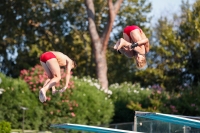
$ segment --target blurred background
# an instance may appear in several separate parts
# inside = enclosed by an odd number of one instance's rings
[[[200,116],[200,102],[199,98],[200,94],[200,13],[200,0],[178,0],[174,1],[144,0],[77,0],[73,1],[69,0],[46,0],[38,1],[5,0],[0,3],[1,10],[0,11],[0,122],[13,130],[51,131],[50,125],[61,123],[73,123],[91,125],[107,125],[126,122],[134,122],[134,111],[138,110],[143,111],[158,112],[181,115]],[[68,89],[65,93],[57,95],[51,95],[50,90],[48,93],[48,102],[43,104],[38,101],[38,93],[47,77],[40,64],[39,59],[40,55],[47,51],[58,51],[62,52],[75,60],[78,66],[72,73],[72,77]],[[150,51],[147,55],[148,67],[145,71],[137,71],[134,59],[126,57],[117,53],[113,48],[118,39],[122,37],[122,31],[124,26],[133,24],[137,25],[141,28],[150,40]],[[59,90],[64,84],[63,78],[60,83],[56,86]],[[112,92],[108,94],[108,89]],[[62,70],[64,78],[64,70]]]

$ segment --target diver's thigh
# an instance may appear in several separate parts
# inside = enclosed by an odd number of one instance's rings
[[[125,33],[123,33],[123,36],[124,40],[128,41],[126,42],[131,42],[129,36]]]
[[[40,62],[41,64],[47,74],[47,75],[49,79],[53,78],[53,76],[51,72],[46,63],[45,63],[41,61]]]
[[[54,77],[56,76],[57,77],[61,77],[60,72],[60,67],[58,63],[56,58],[51,58],[53,59],[48,60],[46,63],[51,72]]]
[[[142,40],[142,36],[139,29],[134,29],[136,30],[132,30],[130,33],[131,39],[134,41],[132,42],[137,42],[141,40]]]

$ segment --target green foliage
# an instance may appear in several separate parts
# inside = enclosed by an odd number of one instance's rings
[[[100,90],[100,86],[97,80],[87,77],[85,77],[81,79],[79,79],[75,77],[73,79],[75,83],[75,90],[73,93],[75,94],[70,98],[79,101],[78,104],[78,108],[75,109],[74,112],[75,111],[77,116],[75,119],[76,123],[79,123],[93,125],[101,125],[108,124],[111,120],[112,117],[114,113],[114,106],[112,100],[108,97],[110,96],[104,93],[104,92]]]
[[[150,88],[141,88],[139,84],[136,84],[125,83],[121,84],[114,84],[110,86],[111,91],[112,89],[113,94],[111,95],[111,99],[113,100],[115,107],[115,114],[112,122],[118,123],[121,122],[129,122],[133,121],[134,115],[134,111],[158,112],[169,114],[174,114],[185,115],[196,116],[200,113],[197,113],[199,110],[198,106],[200,105],[199,100],[197,100],[199,96],[199,88],[187,89],[183,89],[181,90],[185,90],[180,93],[171,93],[167,92],[162,88],[158,85],[151,86]]]
[[[135,84],[133,85],[125,83],[124,83],[120,85],[116,84],[110,87],[113,92],[111,99],[113,100],[115,107],[115,114],[114,119],[113,117],[114,122],[120,122],[133,121],[133,111],[159,112],[167,114],[185,115],[188,116],[199,116],[200,105],[200,101],[198,98],[200,94],[200,85],[197,87],[190,87],[190,86],[178,88],[182,91],[180,92],[176,92],[170,93],[166,91],[158,85],[151,86],[148,90],[148,88],[145,89],[141,88],[139,84]]]
[[[31,91],[29,89],[27,85],[23,80],[19,79],[14,79],[7,77],[4,75],[0,73],[0,77],[1,81],[0,86],[1,89],[4,89],[3,93],[0,96],[0,104],[1,108],[0,113],[0,120],[4,120],[8,121],[12,123],[12,128],[18,129],[16,128],[22,128],[23,114],[23,109],[22,111],[21,107],[26,107],[29,109],[25,111],[24,116],[26,120],[25,123],[25,128],[28,129],[32,128],[37,129],[37,128],[41,123],[40,119],[43,114],[41,111],[41,106],[39,106],[38,101]]]
[[[143,30],[148,37],[150,35],[150,31],[148,27],[144,26],[146,24],[150,22],[151,18],[152,17],[147,17],[147,14],[151,12],[152,6],[151,2],[144,0],[124,0],[121,6],[120,11],[118,14],[117,29],[121,28],[121,26],[124,27],[127,25],[132,25],[132,24],[140,26]],[[117,34],[120,34],[122,37],[122,31],[121,31]]]
[[[140,102],[140,105],[138,102],[132,101],[127,105],[128,108],[136,111],[140,111],[153,112],[157,112],[168,113],[168,106],[167,108],[166,103],[169,99],[169,93],[165,92],[160,86],[156,85],[155,85],[150,88],[150,90],[151,90],[149,95]]]
[[[160,110],[158,111],[164,113],[169,114],[173,114],[191,116],[198,116],[200,115],[199,110],[200,110],[199,105],[200,107],[200,101],[198,98],[200,94],[200,87],[199,84],[196,88],[196,86],[190,87],[192,86],[182,87],[178,88],[182,91],[179,92],[175,92],[171,93],[165,92],[165,91],[159,94],[156,95],[158,95],[158,99],[152,98],[155,100],[159,101],[160,105],[158,109]]]
[[[10,133],[11,131],[11,124],[8,122],[4,121],[0,121],[0,132],[3,133]]]
[[[134,84],[128,83],[126,82],[119,85],[120,84],[114,84],[109,87],[110,91],[111,89],[113,93],[111,96],[112,101],[113,100],[115,107],[115,115],[113,118],[113,122],[117,123],[124,122],[132,122],[134,117],[134,113],[132,109],[128,109],[127,106],[133,100],[137,107],[136,109],[141,109],[140,106],[141,106],[140,104],[150,95],[151,91],[147,89],[142,88],[138,83]]]
[[[166,106],[168,106],[170,112],[167,113],[169,113],[185,115],[190,116],[198,116],[200,115],[199,110],[200,110],[199,105],[200,107],[200,101],[198,97],[200,96],[200,85],[196,86],[198,87],[193,87],[187,86],[189,87],[183,87],[179,89],[181,89],[181,93],[176,93],[172,95],[171,96],[170,101],[166,102]]]
[[[160,112],[170,114],[186,115],[195,116],[199,115],[199,109],[200,101],[198,100],[200,87],[180,87],[181,93],[177,92],[171,93],[167,92],[158,85],[151,86],[150,88],[142,88],[139,83],[132,84],[127,82],[120,84],[113,84],[108,88],[112,91],[112,95],[108,95],[100,90],[100,86],[96,79],[94,79],[87,77],[80,79],[76,77],[72,77],[69,88],[63,94],[51,95],[48,91],[47,95],[49,101],[43,104],[39,103],[38,96],[39,86],[40,88],[46,77],[43,73],[43,69],[37,64],[34,69],[24,70],[21,73],[21,77],[28,83],[29,87],[22,80],[9,78],[2,74],[0,76],[2,81],[0,87],[5,90],[0,96],[0,104],[1,108],[0,113],[0,120],[5,120],[12,123],[12,128],[21,128],[23,115],[23,110],[19,107],[24,106],[28,108],[25,112],[25,129],[53,130],[48,128],[51,124],[68,123],[74,123],[90,125],[106,125],[110,123],[128,122],[133,121],[134,111]],[[56,86],[59,90],[64,82],[62,81]]]
[[[187,53],[184,57],[188,60],[186,65],[185,66],[185,70],[182,75],[183,79],[183,81],[188,83],[188,80],[190,85],[194,85],[197,86],[200,80],[200,70],[198,69],[200,65],[200,52],[199,54],[200,48],[200,38],[199,40],[200,32],[200,26],[199,22],[200,18],[200,0],[196,0],[192,6],[191,8],[188,3],[184,3],[182,6],[182,12],[181,17],[182,21],[179,28],[179,35],[181,39],[181,40],[185,45],[188,52]]]
[[[20,74],[20,70],[32,67],[39,63],[39,57],[41,53],[50,50],[54,50],[61,51],[77,61],[78,69],[73,73],[81,77],[88,75],[91,77],[95,77],[96,73],[94,59],[95,58],[92,50],[90,37],[88,29],[87,16],[84,0],[74,1],[48,1],[50,0],[27,2],[21,2],[21,0],[15,0],[11,4],[6,0],[1,3],[1,9],[0,13],[3,19],[0,27],[2,30],[0,37],[5,39],[1,40],[0,50],[1,48],[0,56],[3,57],[1,69],[0,71],[13,77],[18,77]],[[121,9],[115,22],[116,24],[113,28],[114,31],[119,31],[114,33],[114,37],[110,38],[110,45],[118,39],[121,34],[122,27],[129,24],[138,24],[149,36],[150,32],[149,29],[145,27],[145,23],[149,23],[150,19],[146,17],[146,13],[149,13],[151,8],[151,4],[143,0],[135,1],[124,0],[121,6]],[[127,72],[127,69],[133,70],[136,67],[129,65],[132,64],[132,60],[127,64],[125,63],[127,58],[120,59],[111,49],[107,52],[108,56],[108,61],[109,69],[108,76],[111,83],[119,82],[112,80],[116,75],[120,74],[119,69],[119,65],[116,67],[116,63],[119,64],[125,64],[124,69],[122,71],[127,73],[124,75],[130,75],[130,76],[121,80],[119,79],[120,82],[133,79],[133,75]],[[108,18],[108,10],[109,10],[107,1],[99,0],[94,0],[95,10],[95,22],[99,35],[101,35],[107,24]],[[7,22],[10,22],[8,27]]]
[[[158,84],[164,88],[168,91],[180,91],[179,88],[185,84],[193,86],[194,84],[196,87],[200,79],[199,60],[200,55],[199,52],[200,47],[199,42],[199,37],[200,31],[199,33],[200,26],[197,22],[199,19],[200,5],[200,1],[198,0],[192,5],[192,9],[188,2],[182,4],[182,11],[180,16],[175,14],[171,21],[168,16],[160,18],[157,23],[153,30],[154,31],[153,36],[153,40],[156,40],[151,42],[152,47],[148,57],[150,58],[149,68],[145,71],[139,71],[135,73],[136,77],[136,81],[140,82],[144,86],[152,85],[154,84]]]
[[[89,78],[79,79],[75,77],[70,82],[68,88],[64,93],[60,93],[55,95],[51,95],[51,94],[48,90],[47,95],[47,102],[39,105],[42,106],[42,112],[44,113],[41,119],[43,123],[39,127],[43,130],[48,128],[50,124],[67,123],[65,122],[71,123],[75,123],[91,125],[95,125],[108,124],[111,120],[113,113],[114,108],[112,103],[110,99],[101,91],[97,89],[94,85],[99,86],[98,82]],[[42,67],[40,65],[36,65],[35,67],[28,70],[22,70],[20,77],[25,80],[28,84],[30,89],[35,96],[38,97],[38,93],[44,82],[47,78]],[[62,77],[61,81],[56,86],[57,89],[61,89],[65,83],[65,74],[63,68],[61,72]]]
[[[28,84],[29,88],[34,95],[37,99],[38,104],[42,107],[42,110],[38,110],[41,111],[43,114],[44,115],[40,117],[42,123],[40,124],[39,129],[43,130],[47,130],[52,123],[64,123],[67,121],[71,121],[72,118],[73,120],[74,115],[74,111],[73,111],[77,106],[77,101],[73,100],[71,100],[71,96],[74,90],[73,91],[74,86],[74,82],[70,81],[68,88],[65,92],[65,93],[53,95],[48,90],[47,95],[47,102],[43,104],[39,103],[38,96],[39,91],[42,87],[44,83],[47,79],[47,76],[41,65],[36,65],[35,67],[31,68],[28,70],[21,70],[21,74],[20,77]],[[57,89],[61,89],[64,86],[65,82],[65,78],[63,78],[67,75],[64,73],[64,69],[61,69],[61,75],[62,79],[61,80],[56,86]]]
[[[128,81],[132,81],[131,78],[132,80],[135,74],[135,70],[137,70],[133,68],[135,68],[134,60],[132,59],[130,59],[122,55],[117,55],[119,54],[115,51],[111,51],[109,50],[110,53],[107,54],[109,54],[107,58],[108,60],[108,76],[109,82],[110,84],[115,83],[122,83]]]

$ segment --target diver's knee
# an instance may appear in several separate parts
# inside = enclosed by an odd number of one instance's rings
[[[54,80],[55,79],[57,83],[61,80],[61,76],[54,76]]]

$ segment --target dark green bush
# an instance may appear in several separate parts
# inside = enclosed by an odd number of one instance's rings
[[[182,87],[180,92],[178,93],[174,93],[170,95],[170,99],[165,103],[167,108],[168,108],[168,112],[167,113],[182,115],[193,116],[200,116],[200,85],[193,87]]]
[[[30,90],[27,85],[23,80],[17,79],[13,79],[4,75],[0,73],[0,80],[1,78],[0,88],[4,90],[0,96],[0,120],[5,120],[10,122],[13,124],[11,124],[13,129],[22,129],[23,115],[23,111],[21,107],[26,107],[29,109],[25,111],[24,116],[25,119],[24,126],[25,129],[37,129],[38,127],[41,123],[41,116],[43,116],[43,114],[41,106],[39,106],[38,101],[35,96]]]
[[[0,133],[10,133],[11,131],[11,124],[8,122],[4,121],[0,121]]]
[[[199,111],[200,111],[199,105],[200,107],[200,99],[199,101],[200,93],[200,86],[196,87],[180,87],[181,91],[179,92],[169,92],[165,91],[158,85],[150,86],[152,87],[148,89],[141,88],[139,84],[123,83],[121,84],[114,84],[110,86],[110,88],[113,92],[111,99],[113,100],[115,108],[115,114],[113,118],[113,123],[128,122],[132,122],[133,120],[134,115],[134,111],[158,112],[169,114],[183,115],[190,116],[198,116],[200,115]]]
[[[112,93],[111,98],[114,103],[115,109],[115,114],[113,118],[113,123],[129,122],[133,122],[134,118],[134,111],[136,110],[130,109],[126,106],[133,101],[134,103],[138,103],[138,107],[140,107],[142,102],[146,99],[147,99],[151,92],[150,90],[146,89],[141,87],[140,84],[136,84],[126,83],[126,82],[119,85],[120,84],[114,84],[109,87],[110,90],[112,90]],[[136,109],[135,107],[134,109]]]
[[[80,124],[95,125],[108,124],[111,120],[114,111],[114,107],[111,100],[107,96],[105,93],[97,89],[98,84],[95,80],[88,77],[83,79],[73,78],[73,75],[70,81],[68,89],[64,93],[53,95],[52,96],[51,91],[47,92],[47,103],[39,103],[43,109],[43,115],[41,118],[42,123],[39,129],[42,130],[47,130],[51,124],[66,123],[75,123]],[[30,89],[34,95],[38,98],[38,94],[39,90],[43,85],[44,82],[47,78],[43,69],[40,65],[36,65],[35,67],[28,70],[22,70],[20,77],[26,81]],[[56,89],[60,89],[64,86],[65,82],[65,73],[62,73],[62,78],[59,84],[56,85]],[[35,100],[38,101],[40,100]]]
[[[72,101],[76,100],[78,104],[78,109],[77,107],[74,111],[76,114],[76,116],[73,122],[90,125],[102,125],[107,124],[111,121],[114,114],[114,106],[112,101],[108,96],[107,94],[100,90],[100,86],[97,81],[97,80],[89,78],[90,77],[85,77],[81,79],[75,78],[74,79],[75,87],[74,94],[71,98]]]
[[[71,93],[70,97],[70,101],[72,101],[70,107],[69,106],[70,110],[68,113],[73,117],[66,118],[62,118],[63,121],[55,121],[56,125],[58,122],[63,123],[71,123],[87,125],[101,126],[102,125],[108,125],[111,121],[114,114],[114,108],[112,100],[108,97],[110,96],[104,93],[104,92],[100,90],[100,86],[96,80],[88,77],[85,77],[81,79],[74,77],[73,79],[75,88],[70,91],[67,91],[67,93]],[[65,133],[60,130],[51,129],[57,133]],[[75,132],[77,131],[72,131]]]

